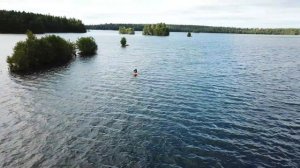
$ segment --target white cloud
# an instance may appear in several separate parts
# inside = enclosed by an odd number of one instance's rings
[[[35,0],[0,0],[0,9],[25,11],[71,17],[81,19],[86,24],[113,23],[148,23],[163,22],[175,24],[190,24],[203,25],[224,26],[247,27],[300,27],[300,0],[235,0],[174,0],[53,0],[49,1]]]

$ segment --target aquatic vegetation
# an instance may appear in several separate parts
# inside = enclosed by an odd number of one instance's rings
[[[127,45],[127,41],[125,37],[122,37],[120,42],[122,46],[122,47],[126,47]]]
[[[80,52],[80,55],[83,56],[88,56],[96,54],[96,52],[98,48],[98,47],[93,37],[83,37],[79,38],[76,42],[76,45]]]
[[[73,43],[69,42],[58,36],[52,35],[46,36],[39,39],[30,31],[27,31],[27,39],[24,41],[18,42],[14,48],[14,51],[12,55],[7,57],[7,62],[11,71],[14,72],[30,72],[50,68],[55,66],[64,64],[71,60],[75,53],[75,46]]]

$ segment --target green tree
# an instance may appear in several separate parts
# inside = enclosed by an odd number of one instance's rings
[[[127,45],[127,41],[125,37],[122,37],[120,42],[122,46],[122,47],[126,47]]]
[[[94,55],[96,52],[98,48],[98,47],[93,37],[83,37],[79,38],[76,42],[77,48],[79,49],[81,57],[82,56],[87,56]]]
[[[187,35],[187,37],[192,37],[191,32],[188,32]]]

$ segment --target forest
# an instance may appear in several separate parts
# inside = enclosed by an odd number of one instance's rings
[[[85,33],[86,29],[84,25],[81,20],[73,19],[75,18],[57,17],[55,16],[38,14],[22,12],[12,11],[0,10],[0,33],[11,33],[22,34],[26,33],[27,30],[31,30],[34,33],[61,33],[66,32],[81,33]]]
[[[166,26],[170,29],[170,32],[183,32],[204,33],[224,33],[245,34],[263,34],[284,35],[300,35],[300,29],[292,28],[274,28],[270,29],[264,28],[244,28],[224,27],[203,26],[197,25],[174,25],[170,24]],[[121,27],[123,26],[127,27],[131,27],[135,29],[137,31],[143,31],[144,27],[147,24],[115,24],[109,23],[111,24],[88,25],[86,27],[87,29],[104,30],[118,30],[120,26]]]

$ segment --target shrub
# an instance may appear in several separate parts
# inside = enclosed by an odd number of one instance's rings
[[[120,42],[122,46],[122,47],[126,47],[127,45],[127,41],[125,37],[122,37],[121,41]]]
[[[30,31],[27,32],[27,37],[26,41],[22,41],[17,43],[14,49],[13,55],[7,57],[7,62],[12,72],[30,72],[49,68],[55,66],[64,64],[71,60],[75,52],[75,48],[74,44],[65,40],[58,36],[52,35],[47,36],[40,38],[42,39],[37,39],[35,35]]]
[[[78,39],[76,43],[78,50],[79,48],[80,54],[80,55],[85,56],[94,55],[96,52],[98,48],[98,47],[93,37],[82,37]]]

